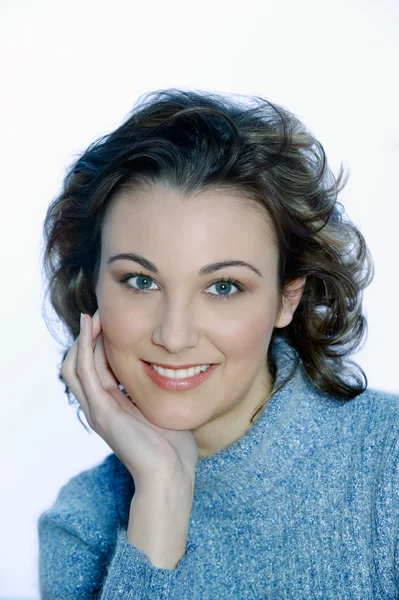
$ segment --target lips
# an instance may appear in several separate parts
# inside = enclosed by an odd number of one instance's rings
[[[178,370],[187,369],[193,367],[208,365],[212,365],[213,364],[208,362],[192,364],[177,365],[179,366],[173,365],[165,365],[167,364],[153,362],[143,361],[144,362],[150,365],[153,365],[167,369]]]
[[[199,385],[211,376],[218,365],[216,364],[211,365],[210,368],[196,375],[187,378],[177,379],[167,377],[161,375],[151,367],[149,363],[142,361],[145,371],[152,381],[159,387],[166,390],[179,391],[189,390]]]

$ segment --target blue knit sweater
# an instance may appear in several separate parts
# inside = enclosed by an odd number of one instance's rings
[[[38,522],[40,587],[42,600],[117,599],[164,599],[223,600],[306,599],[335,600],[399,599],[399,396],[370,389],[350,401],[339,401],[318,391],[309,380],[301,362],[295,367],[297,354],[284,340],[277,338],[272,347],[277,366],[277,386],[294,370],[294,374],[269,401],[252,427],[237,441],[215,455],[199,460],[196,471],[196,483],[185,554],[174,570],[155,568],[147,556],[128,542],[126,538],[130,504],[134,491],[134,480],[113,452],[100,464],[73,477],[62,487],[54,504],[41,514]]]

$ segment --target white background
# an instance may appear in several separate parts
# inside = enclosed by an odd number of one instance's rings
[[[352,173],[340,200],[366,237],[375,262],[376,276],[364,299],[369,322],[368,342],[356,359],[366,371],[370,386],[399,393],[398,318],[399,201],[398,186],[399,125],[398,112],[399,4],[394,0],[337,0],[247,1],[160,2],[73,0],[0,1],[1,80],[0,108],[1,230],[1,378],[0,444],[2,475],[0,523],[0,597],[38,597],[37,546],[37,520],[40,513],[52,504],[61,486],[75,474],[102,461],[111,450],[96,434],[88,435],[78,421],[75,406],[69,406],[57,377],[60,349],[47,330],[41,315],[43,288],[40,259],[43,220],[49,202],[58,192],[67,165],[95,138],[118,126],[142,92],[171,87],[261,95],[295,112],[322,142],[335,174],[342,160]]]

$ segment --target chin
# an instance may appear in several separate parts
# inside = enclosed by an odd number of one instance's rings
[[[143,414],[152,424],[164,429],[179,431],[193,430],[203,424],[203,420],[193,417],[192,413],[190,414],[186,414],[181,410],[168,410],[167,406],[163,405],[163,410],[155,408],[152,410],[148,410],[149,407],[141,406],[137,405],[138,407]]]
[[[155,419],[157,420],[151,419],[151,423],[163,429],[175,431],[188,431],[194,428],[191,424],[180,422],[176,422],[176,419],[170,420],[172,419]]]

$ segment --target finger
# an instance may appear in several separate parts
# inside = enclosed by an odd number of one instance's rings
[[[105,350],[103,335],[100,335],[98,339],[94,353],[94,360],[96,369],[103,387],[107,392],[111,394],[114,399],[122,410],[126,410],[127,406],[131,407],[134,403],[132,399],[127,399],[126,394],[120,390],[118,381],[109,363]],[[133,411],[130,407],[130,413]]]
[[[119,389],[117,380],[109,364],[105,351],[104,342],[102,332],[98,337],[94,352],[94,361],[95,367],[101,382],[103,388],[108,391],[112,391],[116,389]]]
[[[79,338],[77,360],[77,374],[81,383],[84,393],[88,401],[93,422],[95,422],[99,413],[108,405],[109,407],[111,396],[106,393],[102,385],[94,363],[93,345],[93,325],[91,317],[86,314],[82,316],[82,329]]]
[[[93,429],[93,425],[89,403],[77,374],[77,361],[79,337],[78,337],[70,349],[61,367],[61,374],[69,389],[80,405],[83,411],[87,421]]]
[[[99,335],[100,335],[102,328],[101,320],[100,319],[99,310],[97,309],[92,318],[93,328],[93,342],[92,347],[94,351],[95,344]]]

